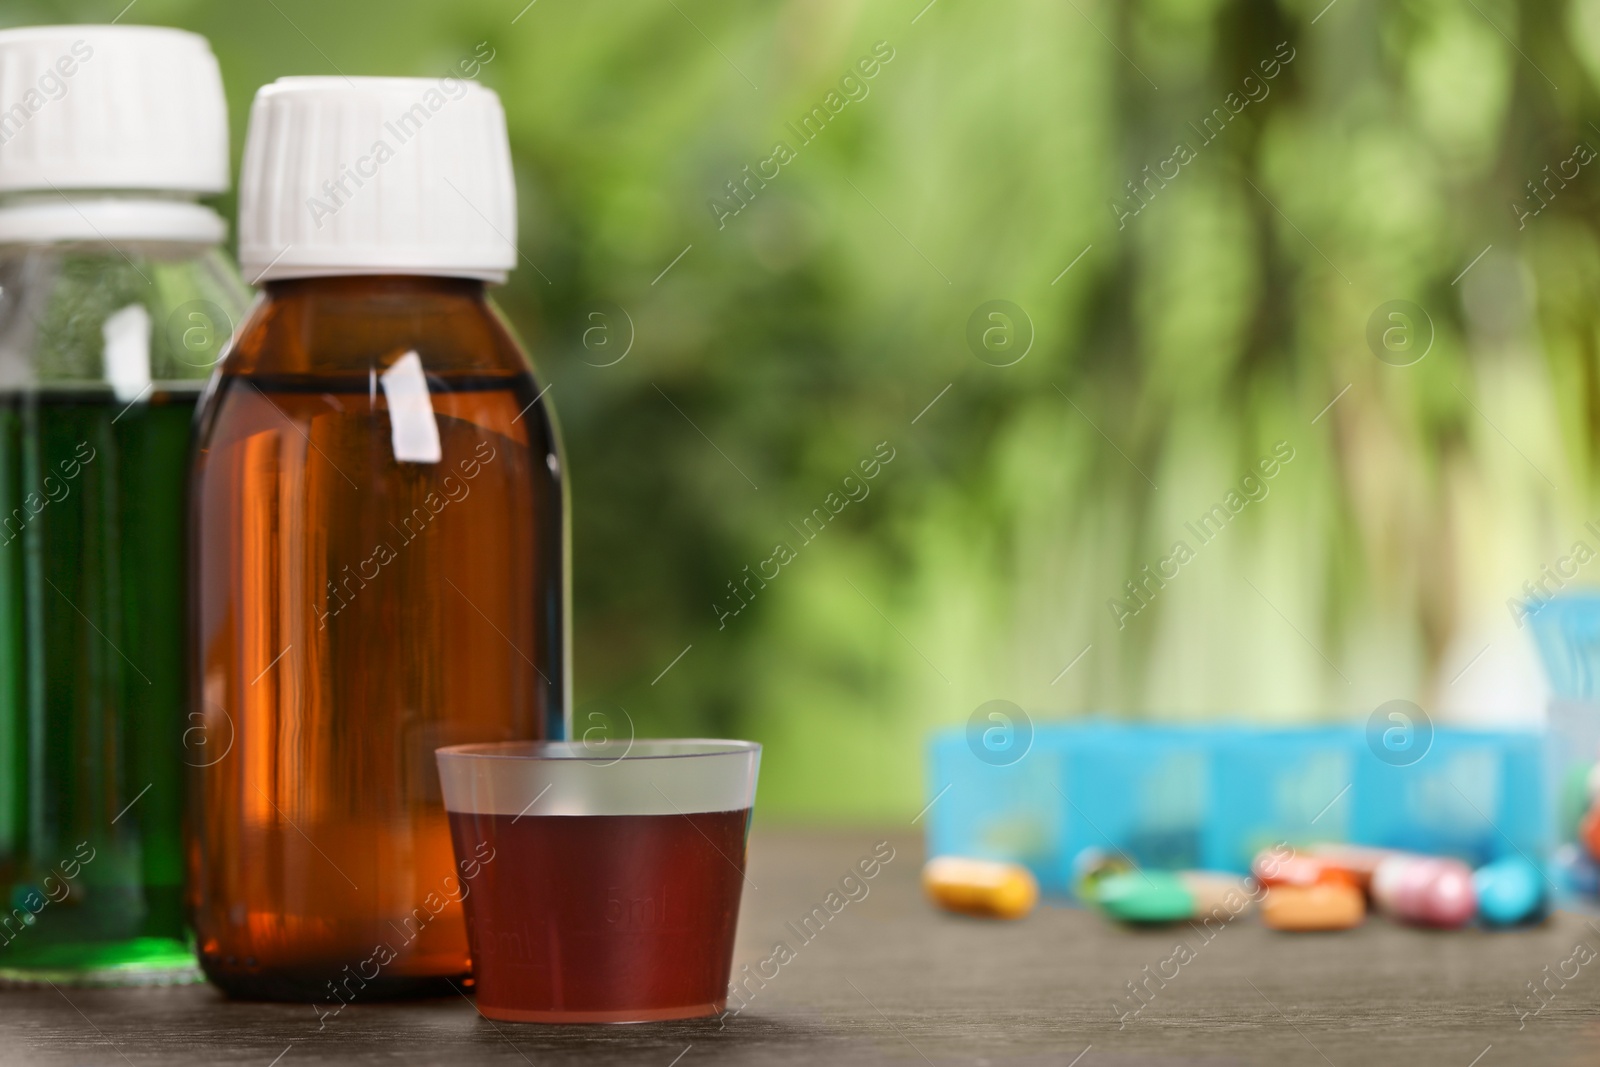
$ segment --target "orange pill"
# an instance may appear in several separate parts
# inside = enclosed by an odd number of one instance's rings
[[[925,891],[931,900],[947,910],[982,917],[1005,919],[1022,918],[1033,909],[1039,894],[1037,882],[1029,869],[1015,864],[958,857],[945,856],[931,859],[923,867],[922,880]]]
[[[1579,836],[1590,856],[1600,861],[1600,804],[1589,810],[1580,822]]]
[[[1256,856],[1252,864],[1252,875],[1264,886],[1286,885],[1307,886],[1323,883],[1357,884],[1355,878],[1347,871],[1338,865],[1324,861],[1316,856],[1270,851],[1264,851]]]
[[[1365,892],[1369,889],[1374,871],[1383,860],[1395,854],[1392,850],[1350,845],[1330,845],[1314,846],[1310,853],[1312,858],[1326,867],[1343,873],[1355,884]]]
[[[1364,897],[1360,890],[1346,881],[1335,881],[1304,885],[1279,885],[1269,889],[1261,905],[1263,922],[1273,929],[1297,932],[1339,930],[1355,927],[1363,921],[1366,910]]]

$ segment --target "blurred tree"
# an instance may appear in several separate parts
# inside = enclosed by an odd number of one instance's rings
[[[1506,604],[1582,538],[1598,446],[1596,164],[1572,161],[1599,148],[1600,0],[1176,0],[733,4],[724,0],[636,0],[615,4],[140,0],[123,19],[186,25],[214,40],[232,96],[236,143],[255,87],[283,73],[439,75],[486,40],[495,52],[478,76],[504,96],[520,173],[524,264],[499,299],[530,341],[564,423],[573,477],[579,713],[615,702],[647,733],[743,734],[768,742],[762,804],[769,813],[861,819],[918,810],[922,735],[999,696],[1037,712],[1301,719],[1358,716],[1401,696],[1447,716],[1519,715],[1538,704],[1522,634]],[[11,0],[0,21],[106,20],[122,0]],[[811,540],[798,528],[883,442],[895,457]],[[774,579],[729,592],[783,543],[795,553]],[[1230,517],[1210,539],[1190,527],[1220,503]],[[1026,318],[976,315],[995,298],[1015,303]],[[809,139],[795,131],[820,106],[826,124]]]

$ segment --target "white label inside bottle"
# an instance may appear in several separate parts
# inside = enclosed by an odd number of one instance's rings
[[[397,462],[438,463],[442,458],[441,442],[425,375],[419,355],[413,350],[405,354],[380,376],[389,409],[392,445]]]
[[[103,373],[118,401],[131,404],[151,386],[150,347],[150,315],[144,306],[134,303],[110,315],[102,324],[103,349]]]

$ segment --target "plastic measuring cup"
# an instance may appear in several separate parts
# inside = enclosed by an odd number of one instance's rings
[[[622,757],[597,759],[593,750],[571,742],[504,742],[439,748],[436,756],[464,891],[463,901],[479,1010],[490,1019],[523,1022],[632,1022],[691,1018],[717,1014],[725,1008],[761,746],[740,740],[636,740]]]

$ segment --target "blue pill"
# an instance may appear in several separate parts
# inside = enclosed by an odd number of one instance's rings
[[[1550,863],[1550,873],[1560,895],[1592,899],[1600,895],[1600,869],[1581,847],[1569,842],[1558,847],[1552,855]]]
[[[1541,875],[1534,866],[1521,858],[1513,857],[1493,862],[1477,870],[1472,877],[1480,916],[1486,925],[1503,926],[1524,922],[1542,913],[1545,894]]]

